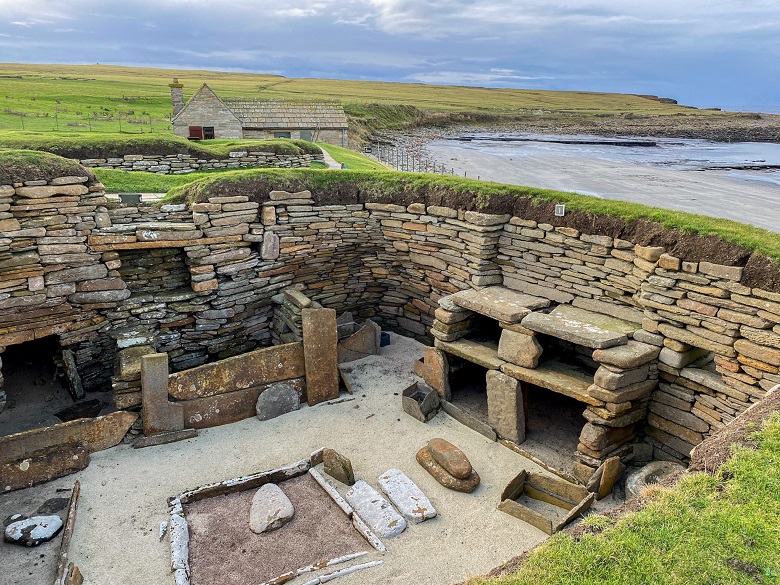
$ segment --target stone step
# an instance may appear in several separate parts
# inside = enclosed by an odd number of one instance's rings
[[[369,527],[372,531],[382,537],[389,538],[401,534],[406,528],[407,524],[405,519],[394,509],[390,503],[367,483],[359,479],[345,494],[345,498],[352,507],[354,511]]]
[[[390,469],[379,477],[378,482],[379,487],[396,507],[404,518],[413,523],[420,523],[435,517],[437,512],[428,498],[413,481],[398,469]]]
[[[525,294],[500,286],[493,286],[478,290],[467,290],[456,293],[449,297],[456,305],[483,315],[508,323],[516,323],[520,321],[533,310],[539,309],[549,306],[550,300]]]
[[[485,342],[462,339],[451,342],[446,342],[436,339],[434,345],[438,348],[445,352],[462,358],[468,361],[489,369],[499,369],[505,362],[498,358],[498,343]]]
[[[603,402],[589,395],[588,388],[593,382],[593,375],[585,372],[571,365],[554,360],[548,360],[535,369],[526,368],[512,364],[504,364],[501,368],[502,373],[527,383],[547,389],[554,392],[574,398],[579,401],[595,406],[602,406]]]
[[[628,335],[633,333],[638,327],[634,324],[604,315],[591,312],[567,305],[559,305],[550,314],[540,313],[531,313],[522,320],[521,325],[533,331],[565,340],[594,349],[602,349],[626,344],[628,340]]]

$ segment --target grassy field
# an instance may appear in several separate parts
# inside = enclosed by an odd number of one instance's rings
[[[391,125],[413,121],[422,111],[469,112],[503,115],[540,110],[594,115],[626,112],[668,115],[676,114],[711,115],[708,111],[694,110],[626,94],[545,91],[320,79],[294,79],[274,75],[137,68],[97,65],[62,65],[0,64],[0,130],[19,130],[45,132],[119,132],[131,134],[171,134],[170,120],[171,106],[168,84],[174,76],[184,85],[185,98],[190,97],[205,81],[221,96],[232,97],[333,99],[342,103],[350,114],[371,124]],[[378,107],[371,103],[394,107]]]
[[[345,164],[348,170],[385,170],[384,166],[374,160],[352,150],[334,145],[323,143],[317,144],[328,152],[337,162]]]
[[[591,516],[585,521],[602,532],[584,536],[578,543],[566,534],[559,534],[535,550],[516,573],[497,579],[472,578],[467,585],[631,585],[690,585],[780,583],[780,456],[780,414],[776,413],[757,436],[758,450],[740,448],[715,477],[700,473],[687,476],[674,488],[666,490],[657,489],[648,507],[615,522],[602,516]]]

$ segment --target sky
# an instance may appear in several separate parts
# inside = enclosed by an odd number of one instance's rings
[[[0,0],[0,62],[98,64],[271,73],[292,77],[315,77],[484,86],[655,94],[693,106],[780,112],[780,0],[552,0],[430,0],[281,0]]]

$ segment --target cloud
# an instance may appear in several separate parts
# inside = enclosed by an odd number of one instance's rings
[[[695,105],[762,103],[778,99],[767,81],[780,76],[780,4],[775,0],[752,0],[748,3],[731,0],[553,0],[339,0],[255,0],[247,3],[230,0],[125,0],[119,4],[102,0],[0,0],[0,38],[15,37],[3,43],[3,60],[21,62],[125,63],[146,66],[174,65],[216,69],[282,73],[286,75],[524,87],[665,94]]]

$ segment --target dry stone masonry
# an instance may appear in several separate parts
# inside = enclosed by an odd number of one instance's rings
[[[501,439],[523,442],[523,391],[529,383],[572,396],[581,402],[585,419],[576,455],[576,473],[582,480],[612,456],[629,462],[639,441],[651,443],[655,458],[685,461],[692,447],[738,415],[780,381],[780,294],[743,285],[742,268],[672,257],[664,249],[506,215],[481,213],[420,202],[403,205],[344,195],[276,191],[231,195],[227,185],[221,195],[205,196],[192,203],[169,205],[109,205],[101,184],[85,170],[77,176],[52,177],[0,186],[0,348],[53,335],[69,353],[73,391],[111,388],[118,408],[135,409],[141,404],[141,362],[144,355],[167,352],[172,373],[276,344],[299,343],[307,327],[313,330],[343,314],[432,343],[416,370],[445,403],[449,398],[449,361],[455,357],[485,367],[490,425]],[[558,351],[586,364],[586,375],[550,358]],[[295,381],[303,396],[305,374],[302,366],[276,381]],[[334,379],[316,381],[318,397],[333,397]],[[330,354],[337,340],[322,338],[322,351]],[[496,332],[492,340],[476,339],[488,329]],[[375,338],[375,329],[366,329],[366,340]]]
[[[149,154],[129,154],[119,157],[82,159],[79,163],[89,168],[104,168],[127,171],[143,171],[162,175],[177,174],[186,174],[197,171],[203,171],[213,169],[232,169],[258,167],[268,167],[289,168],[310,167],[313,161],[324,161],[324,154],[279,154],[271,152],[253,151],[234,151],[229,153],[229,158],[218,158],[206,159],[186,154],[157,155]]]

